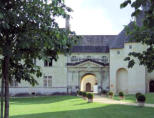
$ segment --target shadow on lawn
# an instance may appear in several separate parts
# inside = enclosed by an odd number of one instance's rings
[[[86,109],[74,110],[63,111],[53,112],[40,113],[21,115],[12,116],[9,118],[153,118],[154,114],[154,108],[141,108],[133,106],[117,105],[106,105],[108,106],[102,105],[102,107],[99,107]]]
[[[29,105],[36,104],[48,104],[52,103],[61,102],[67,100],[76,99],[76,96],[61,96],[63,97],[59,96],[46,96],[44,97],[38,97],[24,98],[11,98],[10,100],[10,104],[14,105],[12,104],[19,105],[26,105],[31,104]]]

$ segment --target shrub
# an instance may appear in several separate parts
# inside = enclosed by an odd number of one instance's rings
[[[124,96],[124,93],[123,92],[119,92],[119,96],[122,97]]]
[[[79,95],[82,96],[83,92],[81,91],[79,91]]]
[[[87,93],[87,98],[89,99],[93,99],[94,95],[91,93]]]
[[[138,102],[145,102],[146,98],[145,96],[141,94],[141,95],[138,96],[137,99]]]
[[[87,93],[85,92],[83,92],[82,96],[85,97],[87,96]]]
[[[114,95],[113,92],[110,91],[108,94],[109,96],[113,96]]]
[[[137,100],[138,96],[143,95],[139,92],[137,93],[136,94],[136,98]]]

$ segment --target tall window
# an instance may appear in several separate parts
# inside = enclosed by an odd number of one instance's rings
[[[52,65],[52,60],[54,59],[50,58],[49,57],[49,61],[45,60],[44,62],[44,66],[47,67],[51,67]]]
[[[12,79],[10,83],[10,87],[18,87],[18,82],[14,79]]]
[[[52,76],[44,76],[43,85],[45,87],[52,87]]]

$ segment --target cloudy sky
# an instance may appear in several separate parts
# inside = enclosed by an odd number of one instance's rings
[[[66,4],[73,9],[74,12],[71,13],[72,18],[70,19],[71,29],[77,33],[79,35],[104,35],[117,34],[125,27],[123,26],[127,24],[132,20],[131,15],[132,10],[130,7],[122,9],[120,9],[120,3],[121,3],[125,0],[65,0]],[[59,19],[60,26],[63,27],[64,25],[64,21]]]

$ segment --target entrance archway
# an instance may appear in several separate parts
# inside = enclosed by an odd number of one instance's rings
[[[85,74],[81,79],[81,91],[92,92],[93,92],[93,88],[96,83],[97,83],[96,78],[97,77],[93,74]]]
[[[151,80],[149,83],[149,92],[154,92],[154,80]]]
[[[125,93],[128,93],[128,71],[124,68],[122,68],[118,70],[117,73],[117,78],[116,83],[117,81],[116,85],[117,83],[117,92],[119,93],[121,91]]]

